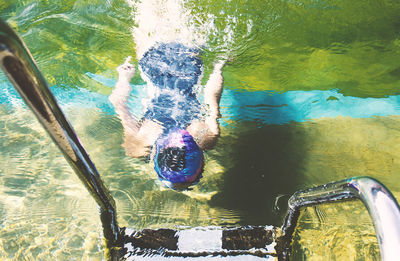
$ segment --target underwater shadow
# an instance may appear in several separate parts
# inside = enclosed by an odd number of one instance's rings
[[[218,193],[212,197],[209,203],[212,207],[218,207],[231,210],[240,215],[240,225],[281,225],[287,208],[287,200],[292,193],[299,189],[301,183],[303,158],[305,154],[304,138],[302,127],[299,123],[293,123],[282,125],[265,125],[259,126],[254,122],[241,122],[237,128],[231,130],[233,134],[223,135],[219,140],[214,157],[226,170],[222,175]]]

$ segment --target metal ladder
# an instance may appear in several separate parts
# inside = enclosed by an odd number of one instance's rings
[[[92,161],[79,141],[73,129],[63,114],[31,55],[23,42],[17,35],[5,22],[0,20],[0,66],[19,93],[62,152],[64,156],[99,206],[106,246],[107,260],[128,260],[140,255],[151,255],[183,257],[220,256],[227,258],[240,255],[241,256],[273,257],[279,260],[290,260],[292,238],[302,208],[318,204],[346,200],[361,200],[368,210],[374,225],[380,248],[382,260],[397,260],[400,256],[400,208],[392,194],[378,181],[368,177],[357,177],[297,192],[289,199],[289,208],[283,225],[280,229],[271,226],[261,227],[216,228],[198,228],[178,231],[170,229],[160,229],[156,230],[146,229],[139,231],[118,227],[116,209],[114,200],[104,184]],[[189,249],[186,238],[203,237],[207,239],[204,245]]]

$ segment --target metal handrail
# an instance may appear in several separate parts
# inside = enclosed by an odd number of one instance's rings
[[[103,183],[93,163],[79,141],[72,127],[65,117],[49,89],[45,80],[38,68],[28,49],[22,41],[8,24],[0,19],[0,66],[26,103],[32,110],[39,121],[57,145],[67,160],[90,193],[94,198],[100,208],[100,215],[103,226],[105,239],[108,247],[112,250],[112,247],[117,245],[119,234],[119,228],[117,224],[116,217],[115,202],[108,190]]]
[[[381,259],[385,261],[390,260],[397,260],[400,256],[400,207],[391,192],[382,184],[373,178],[367,177],[356,177],[340,181],[297,192],[291,196],[288,203],[289,207],[282,230],[285,238],[286,250],[282,259],[289,259],[290,245],[292,238],[300,213],[301,208],[318,204],[330,202],[336,202],[340,200],[345,200],[358,199],[362,201],[368,211],[373,223],[379,244],[381,255]]]

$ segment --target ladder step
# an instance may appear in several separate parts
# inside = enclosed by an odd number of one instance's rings
[[[249,255],[261,257],[265,257],[269,256],[274,257],[278,256],[277,246],[281,233],[281,229],[271,226],[251,226],[247,227],[230,228],[212,227],[201,227],[181,230],[167,229],[145,229],[138,231],[128,228],[122,228],[121,234],[124,247],[120,255],[126,258],[140,255],[149,256],[155,255],[168,256],[190,257],[213,256],[228,256]]]

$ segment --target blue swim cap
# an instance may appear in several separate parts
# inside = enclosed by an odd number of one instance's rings
[[[187,187],[198,182],[201,177],[201,175],[203,168],[203,153],[191,135],[187,131],[180,129],[175,129],[156,141],[156,153],[154,159],[154,168],[163,184],[171,188],[176,189]]]

